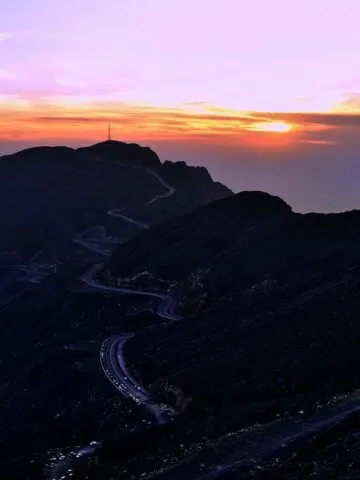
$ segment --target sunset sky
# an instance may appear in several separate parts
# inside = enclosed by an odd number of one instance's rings
[[[280,195],[299,211],[336,211],[360,207],[360,139],[360,0],[47,0],[13,0],[0,2],[0,155],[36,144],[84,145],[105,139],[107,123],[113,124],[114,138],[150,145],[162,158],[206,165],[215,178],[226,183],[236,191],[244,189],[261,189]]]

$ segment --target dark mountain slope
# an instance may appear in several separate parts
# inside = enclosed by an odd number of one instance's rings
[[[131,216],[136,215],[136,219],[149,223],[153,225],[180,215],[195,208],[211,202],[217,199],[229,196],[233,193],[225,186],[218,182],[213,181],[206,168],[189,166],[184,162],[174,162],[166,161],[162,164],[158,157],[151,149],[134,144],[128,144],[121,142],[110,141],[97,144],[93,146],[77,149],[80,153],[98,160],[115,162],[122,165],[128,165],[133,168],[143,168],[151,170],[161,177],[166,195],[166,189],[173,188],[171,194],[165,196],[166,201],[148,202],[139,203],[128,210]]]
[[[31,253],[38,249],[38,243],[47,230],[48,246],[52,251],[67,242],[71,242],[73,237],[91,227],[103,225],[107,234],[113,236],[125,237],[132,236],[140,230],[124,220],[107,215],[108,210],[125,208],[130,216],[138,213],[139,220],[144,205],[150,204],[143,217],[144,222],[150,225],[181,214],[207,202],[213,198],[231,194],[229,190],[207,178],[205,186],[188,189],[189,178],[194,175],[195,170],[190,167],[185,167],[186,173],[176,186],[176,197],[170,199],[169,189],[162,180],[162,165],[155,152],[148,148],[133,144],[111,141],[76,150],[65,147],[41,147],[33,148],[0,158],[0,198],[3,207],[0,214],[2,233],[0,241],[0,251],[14,250]],[[157,177],[152,171],[159,172]],[[133,169],[123,165],[130,165]],[[151,199],[157,199],[150,203]]]
[[[200,192],[205,201],[203,201],[203,205],[220,198],[229,196],[229,189],[217,181],[214,183],[209,173],[205,167],[191,167],[191,175],[188,174],[189,166],[184,162],[175,162],[165,161],[162,167],[162,173],[168,182],[176,188],[185,185],[191,200],[196,201],[196,197]],[[208,189],[210,185],[214,185],[212,189]]]
[[[0,275],[2,334],[0,339],[1,361],[0,467],[2,478],[61,478],[69,467],[76,469],[73,478],[95,480],[146,478],[146,474],[164,469],[179,461],[188,460],[160,478],[177,479],[218,478],[200,475],[213,463],[227,465],[244,453],[246,460],[242,477],[236,471],[231,478],[251,478],[262,473],[264,478],[302,478],[310,477],[309,471],[292,454],[299,451],[299,442],[290,442],[293,429],[305,430],[313,425],[312,414],[333,415],[321,407],[358,388],[360,287],[360,211],[334,215],[296,215],[282,199],[259,192],[245,192],[223,199],[145,231],[120,247],[99,278],[113,284],[112,274],[123,279],[148,269],[153,275],[125,281],[140,290],[169,289],[179,295],[183,320],[170,324],[153,314],[158,301],[143,295],[119,295],[76,280],[84,273],[90,257],[77,264],[75,255],[69,263],[39,284],[26,283],[21,294]],[[172,422],[158,426],[151,412],[126,398],[110,384],[100,367],[99,352],[104,339],[132,331],[136,334],[124,344],[124,360],[129,370],[157,400],[173,406],[178,413]],[[284,445],[291,458],[293,476],[269,475],[267,470],[270,464],[258,458],[259,470],[247,451],[256,442],[262,445],[278,468]],[[317,442],[333,463],[337,461],[328,446],[341,441],[334,430],[329,438],[322,426]],[[102,447],[77,461],[73,454],[94,440],[101,441]],[[70,462],[55,474],[43,471],[46,464],[51,469],[63,456]],[[100,161],[83,155],[79,161],[96,162],[106,169],[111,160]],[[124,170],[157,177],[141,168],[120,167]],[[353,437],[354,463],[358,462],[358,439]],[[351,429],[358,435],[356,411],[351,418]],[[305,444],[311,451],[314,439],[311,429]],[[18,262],[16,255],[1,255],[0,260]],[[161,205],[175,199],[175,194],[158,200]],[[100,229],[92,229],[87,235],[101,236]],[[338,461],[339,468],[347,469],[347,462]],[[36,174],[46,168],[46,159]],[[40,239],[44,243],[47,237],[46,231]]]
[[[153,270],[156,275],[172,278],[180,278],[198,267],[206,267],[207,263],[212,262],[215,254],[223,254],[237,242],[242,235],[256,235],[256,231],[268,228],[269,222],[288,220],[292,210],[283,200],[261,192],[243,192],[231,198],[232,201],[220,200],[173,221],[165,223],[140,235],[132,242],[120,247],[112,262],[115,270],[128,273],[137,273],[136,269],[141,268]]]
[[[177,432],[178,441],[198,443],[203,438],[218,440],[220,436],[258,422],[262,423],[293,415],[303,410],[307,414],[334,397],[353,392],[360,386],[356,367],[359,362],[360,315],[360,211],[328,215],[314,214],[296,215],[281,199],[257,192],[246,192],[227,199],[221,200],[139,235],[130,243],[121,247],[116,256],[108,264],[116,277],[126,277],[148,270],[156,277],[169,280],[168,285],[180,295],[184,320],[159,331],[139,333],[131,344],[125,345],[126,356],[135,366],[145,384],[165,393],[165,388],[177,389],[192,400],[182,417],[182,423]]]
[[[222,274],[224,280],[230,269],[239,280],[250,282],[251,278],[255,281],[274,273],[280,275],[287,270],[292,271],[292,275],[296,275],[295,266],[304,269],[308,268],[307,263],[320,268],[322,259],[338,254],[337,263],[352,261],[351,252],[356,256],[356,243],[360,230],[359,220],[360,213],[356,211],[339,214],[312,214],[302,215],[293,213],[290,207],[280,199],[260,192],[244,192],[230,198],[217,201],[182,217],[158,226],[137,236],[132,242],[119,247],[118,253],[112,258],[111,265],[116,273],[135,274],[142,270],[152,270],[155,275],[171,279],[183,279],[198,268],[210,269],[208,274],[203,280],[213,284],[215,275],[218,283]],[[229,283],[235,280],[229,275]]]
[[[0,195],[3,207],[0,214],[3,231],[0,248],[4,250],[11,249],[21,249],[36,242],[47,228],[53,238],[65,241],[71,241],[72,237],[90,227],[98,224],[109,223],[105,213],[110,209],[143,202],[153,194],[160,193],[163,187],[141,170],[125,169],[117,165],[101,163],[81,156],[74,150],[54,147],[33,149],[0,159],[0,170],[1,174]]]

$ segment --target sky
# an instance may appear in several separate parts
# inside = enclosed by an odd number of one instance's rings
[[[338,211],[360,208],[360,164],[358,156],[360,144],[360,57],[359,0],[50,0],[13,0],[0,3],[0,155],[38,144],[81,146],[106,139],[107,124],[111,123],[114,138],[151,146],[163,160],[185,160],[190,164],[207,166],[214,178],[225,183],[234,190],[264,190],[282,197],[297,211]]]

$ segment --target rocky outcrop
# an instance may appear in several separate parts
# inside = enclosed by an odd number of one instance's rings
[[[175,162],[165,161],[161,169],[162,173],[169,183],[176,187],[178,186],[182,186],[187,189],[189,195],[197,196],[202,198],[202,202],[198,205],[204,205],[215,200],[233,195],[233,193],[229,188],[218,182],[214,182],[208,170],[204,167],[187,165],[184,161]]]

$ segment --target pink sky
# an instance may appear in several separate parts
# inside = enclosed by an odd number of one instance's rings
[[[142,141],[155,146],[170,158],[179,158],[184,139],[193,146],[186,160],[197,164],[207,153],[218,176],[242,188],[242,182],[234,182],[233,176],[220,169],[221,157],[216,160],[213,153],[221,148],[224,155],[235,155],[238,165],[242,165],[246,153],[257,173],[260,157],[282,158],[303,155],[323,155],[332,148],[331,152],[355,151],[360,121],[360,31],[358,27],[360,4],[358,0],[68,0],[12,0],[0,3],[0,153],[15,150],[31,143],[59,143],[82,144],[102,139],[106,132],[106,125],[110,120],[119,139]],[[290,133],[278,134],[249,131],[254,123],[272,120],[289,122],[295,127]],[[338,202],[339,208],[352,206],[355,200]]]
[[[240,111],[322,111],[332,108],[360,89],[360,31],[358,27],[360,4],[357,0],[250,0],[90,0],[13,0],[0,3],[0,90],[2,95],[15,95],[29,102],[41,99],[50,102],[55,98],[65,106],[100,100],[158,107],[175,107],[185,102],[199,102]]]

